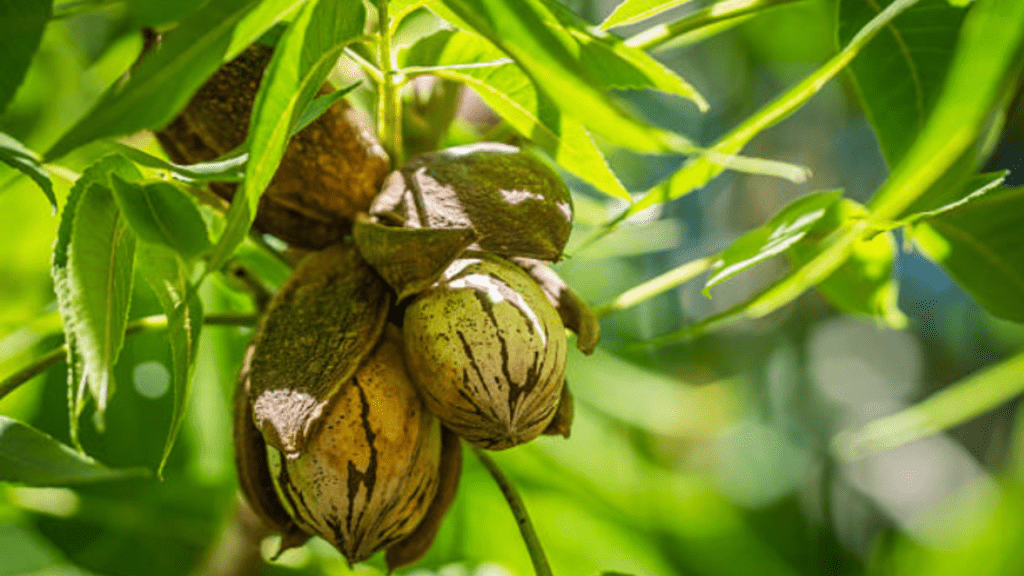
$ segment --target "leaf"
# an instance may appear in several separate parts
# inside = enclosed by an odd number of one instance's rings
[[[157,473],[160,478],[184,418],[185,410],[191,390],[191,376],[194,367],[199,335],[203,319],[202,306],[194,286],[189,283],[188,270],[179,254],[160,244],[140,245],[138,258],[141,271],[156,295],[167,318],[167,337],[170,343],[172,368],[173,409],[171,423]]]
[[[63,444],[46,434],[19,421],[0,415],[0,481],[13,482],[34,486],[61,486],[145,476],[147,472],[143,469],[114,470],[107,467]]]
[[[219,239],[209,263],[209,270],[218,269],[234,251],[246,235],[255,216],[260,197],[272,178],[283,156],[291,130],[298,117],[315,95],[347,43],[362,33],[365,19],[365,9],[361,0],[310,0],[285,32],[278,44],[256,96],[248,134],[250,160],[246,165],[246,172],[242,187],[234,196],[223,235]]]
[[[80,352],[80,348],[96,340],[90,335],[95,333],[88,324],[86,304],[81,295],[81,270],[71,252],[79,235],[75,225],[82,200],[93,186],[109,190],[111,174],[115,173],[129,181],[141,179],[141,174],[135,166],[121,156],[109,156],[101,159],[85,170],[70,191],[63,209],[52,256],[51,274],[64,329],[67,349],[69,413],[70,421],[69,425],[72,442],[78,444],[78,419],[84,407],[86,374],[90,373],[83,364],[85,354]],[[102,293],[90,294],[89,298],[100,297]],[[92,232],[92,222],[86,230]]]
[[[889,166],[895,166],[904,156],[925,123],[938,98],[949,67],[966,10],[952,7],[946,0],[922,0],[889,24],[850,64],[849,69],[865,112],[876,133],[883,154]],[[839,10],[838,39],[841,45],[847,43],[861,27],[891,2],[884,0],[841,0]]]
[[[528,76],[501,52],[479,37],[464,31],[442,30],[417,42],[409,49],[398,53],[403,66],[433,68],[428,71],[436,76],[464,84],[471,88],[500,116],[518,132],[531,140],[548,154],[561,166],[609,195],[629,200],[630,195],[609,167],[603,155],[581,123],[569,115],[562,113],[548,97],[538,90]]]
[[[163,182],[140,184],[125,181],[115,174],[112,178],[114,198],[123,215],[139,238],[145,241],[164,245],[172,249],[187,260],[197,257],[211,247],[205,224],[197,206],[191,197],[173,185]]]
[[[390,22],[390,33],[393,38],[404,18],[408,16],[417,9],[427,6],[437,0],[389,0],[388,5],[388,14]]]
[[[84,191],[77,207],[68,248],[70,286],[77,344],[82,355],[90,393],[97,403],[98,414],[103,414],[113,385],[112,370],[122,346],[131,297],[135,244],[135,237],[120,214],[109,186],[93,183]]]
[[[832,444],[835,453],[846,459],[854,459],[897,447],[951,428],[991,410],[1024,392],[1024,354],[1019,354],[953,384],[916,405],[895,414],[874,420],[857,429],[845,431],[836,436]]]
[[[596,28],[554,0],[543,0],[561,25],[565,27],[580,46],[579,62],[607,89],[654,89],[692,101],[702,111],[706,111],[709,106],[695,88],[671,70],[642,50],[628,45],[620,38]]]
[[[572,36],[540,0],[442,0],[444,6],[476,32],[491,41],[516,61],[560,110],[586,111],[584,117],[579,119],[590,129],[617,144],[640,151],[657,152],[668,150],[680,145],[669,136],[640,122],[613,103],[607,93],[581,62],[578,45]]]
[[[290,136],[294,136],[322,115],[332,105],[354,89],[359,86],[360,81],[353,82],[353,84],[330,93],[319,96],[309,102],[297,120],[290,132]]]
[[[44,156],[48,159],[59,158],[77,147],[99,138],[129,134],[145,128],[155,129],[164,126],[183,108],[193,94],[221,63],[230,60],[296,7],[295,2],[288,0],[223,0],[207,3],[200,9],[192,13],[177,27],[163,35],[159,49],[148,55],[132,69],[127,82],[116,84],[107,90],[93,109],[53,146]]]
[[[150,27],[154,27],[171,22],[177,21],[203,4],[203,0],[126,0],[127,7],[137,21]]]
[[[656,189],[630,207],[629,214],[636,213],[650,206],[680,197],[700,188],[724,170],[722,163],[714,160],[713,155],[730,156],[739,153],[753,137],[788,117],[802,106],[845,67],[888,23],[919,0],[895,0],[891,5],[865,25],[839,52],[814,72],[756,112],[723,136],[704,153],[696,155],[671,177],[667,196]]]
[[[4,71],[0,76],[0,114],[4,111],[19,87],[40,44],[43,32],[52,12],[52,2],[36,0],[0,0],[0,60],[0,68]]]
[[[0,161],[23,173],[34,181],[43,191],[55,212],[57,208],[57,202],[53,190],[52,183],[48,174],[40,164],[37,155],[18,141],[3,133],[0,133]]]
[[[910,235],[916,245],[930,258],[940,265],[992,315],[1024,323],[1024,302],[1021,297],[1024,292],[1024,244],[1020,240],[1020,232],[1024,227],[1024,189],[998,188],[960,206],[923,220],[911,228]]]
[[[687,3],[691,0],[624,0],[615,9],[600,25],[600,28],[606,30],[612,28],[636,23],[670,9]]]
[[[914,222],[924,219],[932,218],[956,209],[985,196],[989,192],[1001,186],[1009,174],[1008,170],[974,175],[959,187],[949,186],[935,187],[921,196],[910,206],[905,211],[906,215],[901,217],[902,222]]]
[[[898,286],[892,275],[896,244],[892,232],[880,232],[862,239],[853,246],[850,256],[835,272],[817,286],[818,291],[842,313],[869,316],[890,328],[901,329],[906,327],[908,320],[898,307]],[[839,203],[832,205],[808,236],[807,241],[795,244],[786,251],[795,266],[800,266],[813,258],[822,248],[822,239],[836,231],[850,226],[851,222],[865,218],[868,211],[860,204],[848,199],[841,199]]]
[[[265,314],[255,336],[248,387],[257,425],[268,444],[287,454],[294,454],[302,449],[322,415],[329,401],[346,381],[354,374],[360,363],[374,347],[382,334],[389,307],[390,294],[377,274],[361,259],[354,247],[337,244],[324,250],[311,253],[299,263],[291,277],[275,296]]]
[[[116,150],[139,165],[168,171],[175,177],[190,183],[213,182],[239,182],[244,178],[244,166],[248,160],[248,153],[240,153],[224,159],[201,163],[188,165],[175,164],[119,142],[111,143]]]
[[[968,15],[944,89],[927,123],[911,148],[872,200],[868,219],[856,223],[832,241],[818,256],[794,271],[783,281],[762,293],[746,310],[749,317],[762,317],[791,301],[809,287],[821,282],[842,265],[860,238],[875,226],[883,226],[901,214],[929,189],[976,141],[990,112],[1003,92],[1006,82],[1021,64],[1017,56],[1024,45],[1024,4],[1013,0],[978,0]],[[887,10],[899,4],[897,0]]]
[[[710,296],[710,288],[767,259],[782,253],[805,237],[811,229],[825,214],[828,209],[840,199],[842,191],[831,191],[814,193],[798,199],[781,210],[765,225],[747,232],[735,240],[712,265],[712,272],[705,284],[704,294]]]

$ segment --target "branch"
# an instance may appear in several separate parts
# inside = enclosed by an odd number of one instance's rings
[[[537,576],[552,576],[551,570],[538,537],[530,520],[525,506],[518,492],[509,479],[488,454],[479,448],[473,446],[473,452],[493,477],[509,505],[519,527],[521,534],[526,545]]]
[[[66,359],[67,352],[66,343],[38,358],[29,365],[6,378],[0,382],[0,400],[31,379]],[[226,326],[254,326],[258,317],[252,314],[224,313],[222,314],[211,314],[204,317],[204,324]],[[167,325],[167,318],[163,315],[155,315],[138,319],[128,324],[125,331],[125,336],[165,329]]]

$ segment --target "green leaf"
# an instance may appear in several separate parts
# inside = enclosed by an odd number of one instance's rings
[[[388,13],[390,21],[390,33],[393,38],[397,30],[404,18],[416,10],[438,0],[390,0],[388,3]]]
[[[111,469],[59,442],[52,437],[19,421],[0,415],[0,481],[13,482],[34,486],[63,486],[144,476],[147,471],[138,469],[119,470]]]
[[[472,33],[463,31],[443,30],[421,40],[408,49],[399,53],[399,60],[404,67],[421,67],[433,75],[464,84],[472,89],[500,116],[519,133],[530,139],[553,158],[558,164],[606,194],[628,200],[630,196],[607,164],[605,158],[582,124],[569,115],[562,113],[546,95],[538,90],[528,76],[499,50]]]
[[[850,256],[835,272],[817,286],[818,291],[842,313],[863,315],[873,318],[890,328],[899,329],[906,327],[908,319],[898,308],[898,285],[891,275],[897,245],[891,232],[881,232],[862,239],[853,246]],[[832,205],[808,236],[807,241],[792,245],[787,252],[794,266],[799,266],[809,261],[822,250],[822,240],[833,232],[850,226],[853,221],[867,217],[867,210],[860,204],[848,199],[842,199],[838,204]]]
[[[110,175],[115,173],[129,181],[141,179],[142,175],[135,166],[121,156],[108,156],[98,161],[84,171],[69,193],[63,209],[52,256],[51,274],[64,329],[67,350],[69,418],[69,428],[72,442],[78,445],[78,419],[84,408],[87,369],[81,348],[89,345],[91,335],[95,331],[89,329],[84,300],[81,295],[81,271],[72,256],[72,247],[76,242],[76,229],[75,224],[82,201],[88,191],[94,186],[109,190],[110,185]],[[98,294],[89,294],[89,298],[98,297]]]
[[[289,135],[300,114],[314,97],[345,46],[362,33],[365,20],[365,9],[361,0],[310,0],[285,32],[278,44],[256,97],[249,130],[249,160],[242,187],[234,196],[223,235],[218,242],[208,269],[218,269],[241,243],[248,231],[255,216],[260,197],[272,178],[284,154]]]
[[[0,0],[0,60],[0,68],[3,72],[0,76],[0,113],[2,113],[13,98],[27,71],[34,55],[40,44],[43,32],[52,12],[52,2],[36,0]]]
[[[99,138],[129,134],[145,128],[154,129],[167,124],[186,104],[193,94],[220,64],[234,57],[295,8],[295,2],[288,0],[225,0],[210,2],[188,16],[180,25],[163,35],[159,49],[148,55],[133,68],[127,83],[113,85],[100,99],[96,106],[51,148],[44,156],[49,159],[57,158],[84,144]]]
[[[783,281],[762,293],[746,310],[749,317],[761,317],[790,302],[809,287],[821,282],[841,266],[861,238],[877,227],[884,227],[908,208],[948,171],[977,140],[991,111],[1002,96],[1006,83],[1020,67],[1019,53],[1024,44],[1024,4],[1013,0],[978,0],[969,12],[945,86],[932,114],[914,144],[871,202],[869,218],[855,223],[841,235],[837,235],[819,255],[793,272]],[[899,5],[897,0],[887,10]]]
[[[154,27],[171,22],[179,21],[183,17],[203,4],[204,0],[125,0],[128,9],[139,23]]]
[[[876,133],[883,155],[890,166],[895,166],[903,158],[924,125],[939,96],[954,52],[959,31],[966,11],[949,5],[948,0],[922,0],[889,24],[877,38],[867,45],[850,65],[849,69],[865,112]],[[860,28],[891,2],[884,0],[841,0],[839,12],[838,39],[841,45],[849,41]]]
[[[836,436],[832,444],[835,453],[847,459],[854,459],[897,447],[951,428],[991,410],[1024,392],[1024,354],[1018,354],[950,386],[914,406],[895,414],[872,421],[857,429],[843,432]]]
[[[690,100],[702,111],[706,111],[709,106],[695,88],[671,70],[642,50],[628,45],[620,38],[596,28],[554,0],[544,0],[546,5],[579,44],[580,48],[579,60],[590,74],[606,89],[654,89]]]
[[[1024,323],[1024,301],[1021,297],[1024,292],[1024,244],[1020,240],[1020,233],[1024,228],[1024,189],[999,188],[987,192],[967,203],[923,220],[912,227],[910,234],[916,245],[930,258],[939,264],[969,293],[993,315]]]
[[[353,82],[353,84],[330,93],[319,96],[312,100],[303,110],[290,132],[290,136],[297,134],[327,111],[329,107],[360,85],[360,81]]]
[[[633,24],[654,16],[666,10],[688,3],[691,0],[625,0],[600,24],[600,28],[605,30],[619,26]]]
[[[759,13],[786,4],[803,0],[743,0],[739,2],[732,0],[722,0],[691,13],[672,22],[653,26],[632,36],[624,41],[626,45],[644,50],[664,50],[680,48],[697,43],[741,24],[755,17]]]
[[[161,476],[181,427],[191,390],[192,375],[203,318],[202,306],[195,288],[190,284],[188,270],[180,255],[161,244],[140,245],[138,262],[144,277],[156,295],[167,318],[167,336],[171,349],[172,373],[173,408],[171,423],[157,472]]]
[[[142,184],[130,183],[113,174],[112,178],[114,198],[124,217],[139,238],[145,241],[165,245],[187,259],[193,259],[211,247],[205,224],[197,206],[190,196],[171,184],[164,182]]]
[[[68,248],[70,286],[77,345],[83,357],[88,386],[100,415],[104,411],[113,386],[112,371],[122,346],[131,297],[135,244],[135,237],[120,213],[109,187],[93,183],[84,191],[77,207]]]
[[[658,190],[652,191],[630,208],[630,213],[636,213],[652,205],[683,196],[701,187],[723,171],[723,162],[715,160],[714,155],[729,156],[737,154],[753,137],[788,117],[801,107],[829,81],[834,78],[888,23],[919,0],[895,0],[891,5],[865,25],[840,51],[817,70],[778,97],[723,136],[704,153],[696,155],[671,177],[667,197]]]
[[[57,208],[57,203],[49,176],[40,164],[37,155],[18,141],[3,133],[0,133],[0,161],[23,173],[34,181],[43,191],[55,212]]]
[[[579,45],[554,14],[539,0],[442,0],[444,7],[448,9],[463,23],[492,42],[517,62],[547,96],[563,111],[586,111],[581,119],[588,128],[617,144],[640,151],[657,152],[680,147],[681,142],[633,118],[612,102],[607,92],[581,61]],[[439,16],[448,19],[443,11]]]
[[[223,159],[202,163],[187,165],[176,164],[149,154],[136,148],[117,142],[111,143],[116,150],[139,165],[168,171],[175,177],[190,183],[215,182],[239,182],[244,178],[244,166],[248,160],[248,153],[244,152]]]
[[[735,240],[712,265],[712,272],[705,285],[704,294],[709,295],[710,288],[765,260],[782,253],[805,237],[811,229],[825,214],[828,209],[840,199],[842,191],[828,191],[815,193],[802,197],[785,207],[765,225],[747,232]]]
[[[947,186],[935,187],[921,196],[905,211],[906,215],[901,217],[902,222],[913,222],[934,217],[961,207],[977,199],[982,198],[990,191],[999,187],[1009,175],[1009,171],[975,174],[959,187],[953,186]]]

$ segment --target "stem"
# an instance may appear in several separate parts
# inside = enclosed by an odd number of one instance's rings
[[[602,306],[595,311],[598,317],[602,317],[610,313],[631,307],[689,281],[708,270],[718,256],[713,256],[690,261],[624,292],[607,305]]]
[[[552,572],[545,555],[542,546],[530,520],[525,506],[518,492],[509,479],[489,455],[479,448],[473,446],[473,452],[485,467],[494,479],[510,507],[519,527],[521,534],[526,545],[537,576],[552,576]]]
[[[29,365],[0,381],[0,400],[28,381],[64,360],[67,354],[66,343],[38,358]],[[253,326],[256,322],[258,316],[251,314],[224,313],[220,314],[212,314],[205,316],[203,322],[208,325],[233,326]],[[167,326],[167,318],[163,315],[155,315],[138,319],[128,324],[125,331],[125,336],[165,329]]]
[[[391,156],[393,166],[401,166],[404,162],[403,153],[401,121],[401,103],[398,92],[398,79],[400,75],[392,54],[390,23],[388,12],[388,0],[377,0],[379,20],[378,26],[379,30],[378,67],[382,73],[378,103],[378,129],[385,148]]]

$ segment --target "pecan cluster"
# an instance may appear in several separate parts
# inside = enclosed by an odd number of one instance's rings
[[[342,142],[338,149],[363,151],[344,170],[365,170],[349,188],[310,173],[301,176],[322,183],[307,194],[289,184],[297,178],[282,164],[256,222],[264,230],[310,251],[267,306],[245,359],[234,404],[236,458],[242,490],[258,515],[283,535],[282,549],[300,544],[314,534],[331,542],[352,563],[385,549],[390,568],[414,562],[427,550],[456,491],[461,465],[460,438],[485,449],[503,449],[532,440],[542,433],[569,435],[573,401],[565,384],[566,328],[578,333],[577,346],[588,354],[600,338],[596,317],[546,263],[560,258],[573,223],[570,192],[552,168],[520,149],[502,144],[477,144],[417,156],[384,178],[366,132],[351,126],[341,129],[323,123],[347,122],[344,115],[333,115],[306,128],[364,143]],[[202,91],[160,140],[171,150],[198,144],[183,132],[205,108]],[[366,195],[366,182],[382,182],[376,196]],[[304,171],[311,166],[289,148]]]

